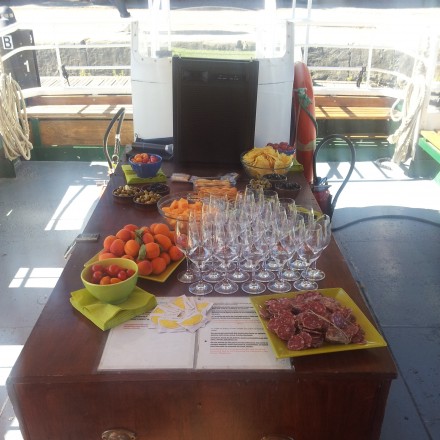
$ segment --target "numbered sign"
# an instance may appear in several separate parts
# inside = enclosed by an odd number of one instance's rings
[[[15,81],[17,81],[21,88],[24,89],[34,87],[40,87],[40,80],[35,50],[25,50],[14,55],[10,58],[4,61],[4,68],[6,73],[10,73]],[[3,56],[15,49],[26,46],[34,46],[33,34],[31,30],[17,30],[9,34],[1,37],[0,53]]]

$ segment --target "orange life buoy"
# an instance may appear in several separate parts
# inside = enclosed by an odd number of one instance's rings
[[[291,132],[291,144],[295,145],[296,151],[296,157],[299,163],[303,165],[305,178],[309,183],[313,183],[313,157],[316,145],[317,127],[315,117],[315,108],[312,78],[306,64],[302,62],[296,62],[294,68],[293,99],[293,112],[292,110],[293,126]]]

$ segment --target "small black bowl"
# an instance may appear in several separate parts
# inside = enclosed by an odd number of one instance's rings
[[[277,193],[279,198],[290,198],[295,200],[301,190],[301,186],[294,182],[283,181],[285,182],[279,182],[274,185],[274,188]]]
[[[144,191],[153,192],[161,195],[162,196],[166,195],[170,193],[170,187],[167,185],[163,183],[154,183],[146,185],[145,185],[140,188]]]

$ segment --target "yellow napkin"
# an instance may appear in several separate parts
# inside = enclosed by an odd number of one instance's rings
[[[73,307],[89,319],[102,330],[107,330],[127,321],[154,308],[157,304],[156,297],[136,286],[130,296],[121,304],[115,305],[103,303],[98,300],[84,288],[71,293],[70,301]]]
[[[150,314],[150,319],[153,326],[161,333],[165,333],[187,331],[194,333],[197,329],[206,325],[210,319],[210,311],[213,304],[202,300],[196,300],[192,297],[188,298],[185,294],[181,296],[173,299],[168,302],[157,306]]]
[[[143,183],[147,184],[149,183],[164,182],[168,179],[166,176],[160,168],[158,172],[155,177],[147,178],[141,178],[137,176],[137,175],[133,170],[130,165],[122,165],[122,169],[125,175],[126,180],[127,184],[139,184]]]

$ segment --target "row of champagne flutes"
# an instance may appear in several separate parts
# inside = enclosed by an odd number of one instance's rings
[[[316,267],[316,261],[330,242],[331,232],[330,218],[326,215],[315,215],[312,207],[297,206],[294,200],[279,198],[276,192],[248,186],[233,200],[229,200],[225,197],[210,197],[203,200],[202,211],[191,211],[188,219],[176,219],[176,245],[185,253],[188,268],[177,276],[181,282],[190,283],[189,291],[196,295],[205,295],[213,291],[223,294],[231,294],[239,290],[239,284],[244,292],[251,294],[260,294],[267,290],[278,293],[291,291],[292,287],[298,290],[317,289],[317,282],[326,275]],[[194,270],[190,268],[189,262],[193,262]]]

